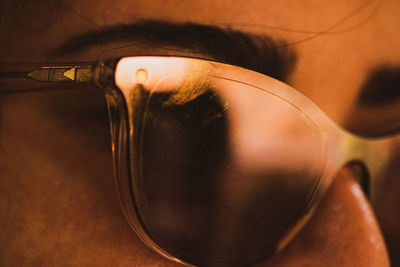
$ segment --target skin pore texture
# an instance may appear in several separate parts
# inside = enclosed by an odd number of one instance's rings
[[[85,33],[102,26],[131,23],[143,19],[149,19],[181,23],[188,22],[229,27],[250,33],[267,34],[273,38],[284,38],[289,44],[313,36],[329,28],[358,7],[363,7],[358,12],[327,33],[292,46],[298,55],[297,63],[288,83],[311,99],[337,123],[360,134],[377,134],[399,127],[399,100],[385,106],[361,107],[356,104],[357,97],[370,72],[382,66],[398,66],[400,62],[400,40],[398,16],[400,9],[400,2],[395,0],[377,1],[337,1],[332,4],[314,0],[292,1],[263,1],[259,0],[241,1],[213,0],[191,1],[166,0],[162,1],[122,0],[56,1],[43,0],[39,1],[5,1],[0,4],[0,12],[3,22],[0,26],[0,62],[37,62],[94,61],[100,52],[117,44],[100,45],[75,54],[59,57],[49,55],[49,51],[59,46],[69,37]],[[112,179],[113,175],[107,117],[103,95],[93,92],[59,92],[55,93],[26,94],[2,96],[0,102],[1,135],[0,184],[0,266],[180,266],[151,251],[131,230],[120,209]],[[258,266],[389,266],[389,259],[383,238],[370,204],[350,169],[343,168],[337,175],[330,189],[307,224],[287,247]],[[132,55],[150,53],[154,49],[132,47]],[[282,29],[308,30],[314,33],[287,31]],[[347,32],[345,31],[365,20],[363,24]]]

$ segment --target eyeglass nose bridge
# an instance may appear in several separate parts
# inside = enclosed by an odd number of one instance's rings
[[[399,142],[400,135],[396,135],[380,138],[367,138],[355,135],[339,127],[328,119],[329,123],[325,126],[329,127],[329,134],[323,134],[326,150],[326,160],[324,173],[316,191],[321,192],[326,192],[338,170],[350,164],[357,164],[361,167],[366,183],[365,188],[368,190],[365,192],[373,203],[376,196],[376,190],[382,181],[385,171],[388,166],[390,160],[395,154],[399,154],[400,150]]]

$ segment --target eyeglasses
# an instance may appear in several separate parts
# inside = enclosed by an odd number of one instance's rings
[[[109,111],[116,187],[123,212],[130,225],[144,242],[155,251],[172,260],[190,265],[245,265],[258,262],[280,249],[296,225],[312,211],[329,187],[336,172],[346,163],[358,161],[368,172],[371,198],[376,194],[374,190],[390,159],[398,148],[398,136],[375,139],[367,139],[348,133],[337,126],[309,99],[291,87],[270,77],[235,66],[195,58],[151,57],[128,57],[92,63],[42,66],[25,72],[0,72],[1,93],[48,90],[71,89],[83,90],[89,87],[104,91]]]

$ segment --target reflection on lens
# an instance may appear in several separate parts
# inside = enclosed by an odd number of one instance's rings
[[[319,134],[313,124],[298,110],[286,102],[266,92],[244,84],[219,78],[203,77],[187,77],[177,86],[176,77],[166,79],[155,88],[137,87],[132,97],[134,104],[134,134],[131,138],[132,146],[132,189],[139,215],[145,229],[157,244],[170,254],[192,264],[221,266],[228,265],[244,265],[261,261],[275,252],[277,244],[293,224],[309,210],[309,200],[320,176],[323,154]]]

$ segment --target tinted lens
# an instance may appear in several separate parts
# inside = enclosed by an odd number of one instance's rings
[[[167,78],[153,88],[136,87],[132,92],[130,101],[134,102],[133,133],[131,137],[132,191],[140,219],[147,232],[165,251],[187,262],[198,265],[216,265],[249,264],[262,260],[275,252],[276,246],[291,226],[309,210],[309,199],[321,175],[321,169],[324,158],[319,132],[311,121],[297,108],[268,92],[239,82],[213,77],[192,75]]]

